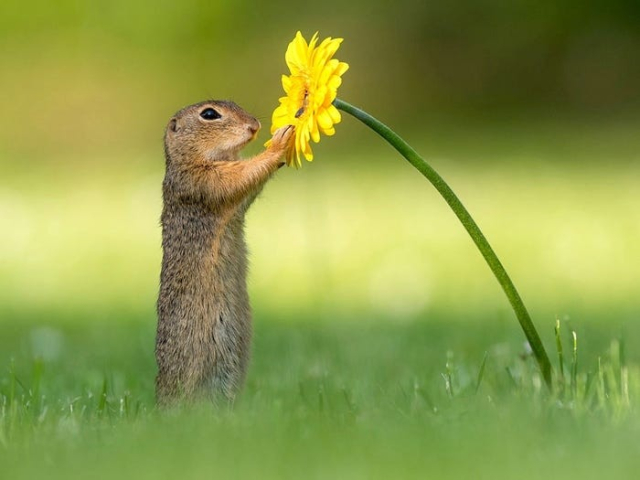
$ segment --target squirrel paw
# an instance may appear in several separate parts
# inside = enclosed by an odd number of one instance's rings
[[[295,127],[292,125],[287,125],[276,130],[271,140],[271,148],[274,149],[284,151],[289,145],[295,130]]]

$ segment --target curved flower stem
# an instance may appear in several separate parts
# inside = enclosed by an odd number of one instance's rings
[[[417,152],[392,130],[384,124],[362,110],[340,99],[335,99],[334,104],[337,108],[350,114],[368,126],[386,140],[425,177],[429,180],[451,208],[469,234],[500,284],[512,307],[536,358],[546,385],[551,389],[551,365],[541,340],[516,288],[487,240],[478,226],[464,206],[446,182]]]

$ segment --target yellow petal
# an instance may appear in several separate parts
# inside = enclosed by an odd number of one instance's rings
[[[320,133],[319,131],[317,122],[313,116],[310,116],[309,120],[310,124],[310,129],[311,137],[316,144],[320,141]]]
[[[285,162],[286,160],[287,165],[291,165],[292,162],[295,154],[295,148],[293,144],[291,144],[287,150],[286,153]]]
[[[271,134],[275,133],[276,130],[284,126],[289,124],[288,117],[274,117],[272,120],[272,125],[270,131]]]
[[[281,80],[283,88],[286,93],[289,93],[289,91],[291,87],[292,81],[290,77],[283,74]]]
[[[307,54],[307,58],[309,61],[309,54],[313,52],[315,48],[318,38],[318,32],[315,32],[311,39],[309,43]]]
[[[313,161],[314,157],[310,146],[309,144],[307,150],[303,152],[304,154],[305,159],[310,162]]]
[[[305,147],[302,152],[303,152],[304,156],[307,161],[313,161],[313,154],[310,143],[306,142]]]
[[[308,45],[306,41],[302,36],[300,32],[298,32],[296,38],[296,42],[294,47],[295,53],[295,57],[302,67],[307,63],[308,59]]]
[[[318,50],[322,53],[319,56],[318,61],[325,62],[332,58],[335,53],[344,39],[339,38],[335,39],[329,38],[322,42],[322,43]]]
[[[339,61],[336,59],[330,59],[324,66],[322,72],[320,76],[319,83],[325,84],[329,79],[331,75],[333,75],[339,64]]]
[[[305,68],[307,53],[307,45],[305,40],[302,36],[300,31],[298,31],[293,41],[289,44],[285,54],[285,60],[292,74],[297,74]]]
[[[329,92],[326,86],[327,85],[321,85],[315,92],[313,105],[317,108],[323,105],[326,97]]]
[[[333,123],[331,117],[325,108],[324,110],[319,111],[317,117],[318,124],[319,126],[322,130],[326,130],[331,128]]]
[[[292,161],[295,168],[298,168],[302,166],[302,163],[300,157],[300,150],[296,149],[295,153],[295,157],[292,157]]]
[[[341,115],[339,111],[335,106],[331,105],[330,105],[327,111],[333,123],[336,124],[341,122]]]
[[[329,78],[329,80],[327,84],[329,88],[333,90],[337,90],[342,83],[342,81],[341,77],[334,75]]]
[[[349,65],[348,64],[344,62],[340,62],[336,71],[336,74],[341,76],[349,69]]]

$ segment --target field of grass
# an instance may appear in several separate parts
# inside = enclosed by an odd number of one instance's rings
[[[640,217],[637,191],[639,142],[634,124],[609,129],[577,130],[557,139],[550,131],[517,130],[485,132],[482,141],[443,136],[421,148],[469,207],[521,291],[555,365],[555,391],[546,392],[511,311],[498,286],[453,215],[421,177],[382,148],[332,158],[323,143],[319,161],[297,172],[285,170],[270,184],[249,215],[247,232],[251,253],[251,288],[255,321],[254,354],[246,389],[234,407],[215,411],[205,405],[159,413],[153,404],[155,301],[160,259],[158,218],[162,160],[153,156],[42,163],[31,169],[27,159],[2,159],[0,261],[0,478],[194,478],[632,478],[640,465],[640,309],[636,297],[640,280]],[[565,368],[560,371],[554,330],[559,318]],[[577,353],[574,357],[572,330],[577,333]]]
[[[442,318],[406,325],[317,325],[311,316],[300,326],[283,326],[263,318],[256,331],[254,359],[246,390],[236,407],[216,412],[206,406],[160,413],[153,408],[153,332],[150,318],[53,329],[21,325],[2,338],[3,365],[0,419],[0,461],[4,478],[404,478],[601,478],[604,471],[613,478],[631,478],[638,464],[640,369],[625,358],[618,341],[604,347],[601,359],[580,350],[575,385],[572,379],[573,358],[565,334],[566,376],[552,397],[545,392],[531,359],[524,354],[520,337],[508,326],[451,327]],[[604,330],[589,330],[589,335],[607,335]],[[7,350],[12,351],[13,361],[5,359]]]

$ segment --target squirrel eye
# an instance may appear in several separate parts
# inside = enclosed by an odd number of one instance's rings
[[[204,109],[200,114],[201,117],[206,120],[214,120],[219,119],[222,117],[220,113],[214,109],[209,107],[209,108]]]

